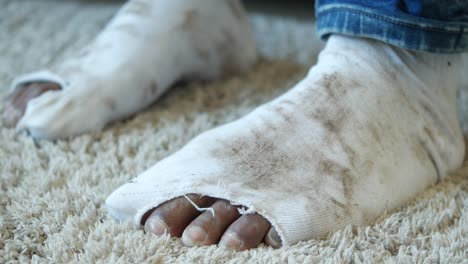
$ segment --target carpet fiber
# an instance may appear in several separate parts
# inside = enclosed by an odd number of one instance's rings
[[[0,263],[30,262],[47,263],[175,263],[248,263],[323,262],[336,263],[359,262],[450,263],[466,263],[468,256],[468,164],[441,183],[432,187],[402,208],[382,216],[373,225],[366,227],[350,227],[330,234],[327,239],[306,241],[286,249],[275,250],[262,246],[258,249],[237,253],[219,247],[185,248],[178,239],[159,238],[134,229],[128,224],[114,222],[107,214],[104,201],[112,191],[161,159],[171,154],[200,132],[240,117],[258,105],[284,92],[303,76],[313,62],[311,46],[313,27],[310,22],[303,22],[262,15],[253,15],[252,20],[263,57],[249,74],[225,79],[214,83],[196,83],[175,88],[154,105],[131,119],[111,125],[103,131],[84,135],[71,140],[53,142],[32,140],[28,136],[0,126]],[[118,8],[118,3],[106,1],[95,3],[88,1],[1,0],[0,17],[0,93],[4,93],[13,76],[54,63],[91,39]]]

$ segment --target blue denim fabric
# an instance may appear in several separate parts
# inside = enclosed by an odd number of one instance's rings
[[[378,40],[400,47],[413,50],[442,53],[468,52],[468,0],[382,0],[378,1],[364,0],[316,0],[317,31],[323,39],[333,33],[370,38]]]

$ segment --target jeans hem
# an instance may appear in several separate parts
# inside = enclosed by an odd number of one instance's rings
[[[468,23],[462,22],[449,22],[417,17],[413,17],[407,14],[401,15],[393,15],[360,6],[349,4],[327,4],[317,7],[317,32],[324,40],[331,34],[335,33],[352,36],[369,38],[381,41],[392,45],[411,50],[440,53],[458,53],[468,51]]]

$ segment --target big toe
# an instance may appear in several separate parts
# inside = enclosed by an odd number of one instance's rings
[[[161,235],[168,234],[173,237],[180,237],[185,229],[193,219],[195,219],[200,213],[191,202],[193,202],[199,207],[209,207],[216,199],[209,197],[203,197],[196,195],[187,195],[187,197],[180,197],[169,201],[159,206],[154,210],[149,212],[142,218],[145,225],[145,230],[159,236]]]

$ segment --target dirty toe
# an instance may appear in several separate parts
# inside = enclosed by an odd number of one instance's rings
[[[214,198],[206,197],[201,197],[197,195],[187,195],[187,198],[181,197],[171,200],[161,205],[152,211],[147,213],[148,217],[144,216],[143,222],[147,231],[159,236],[167,233],[168,234],[173,237],[180,237],[185,229],[190,223],[194,219],[201,214],[190,202],[189,199],[199,207],[209,207],[215,200]]]
[[[42,82],[37,82],[35,83],[27,83],[23,85],[16,88],[11,94],[6,97],[2,115],[3,123],[8,127],[14,127],[22,117],[24,115],[28,102],[33,99],[39,96],[48,91],[62,90],[58,84],[54,83]]]

